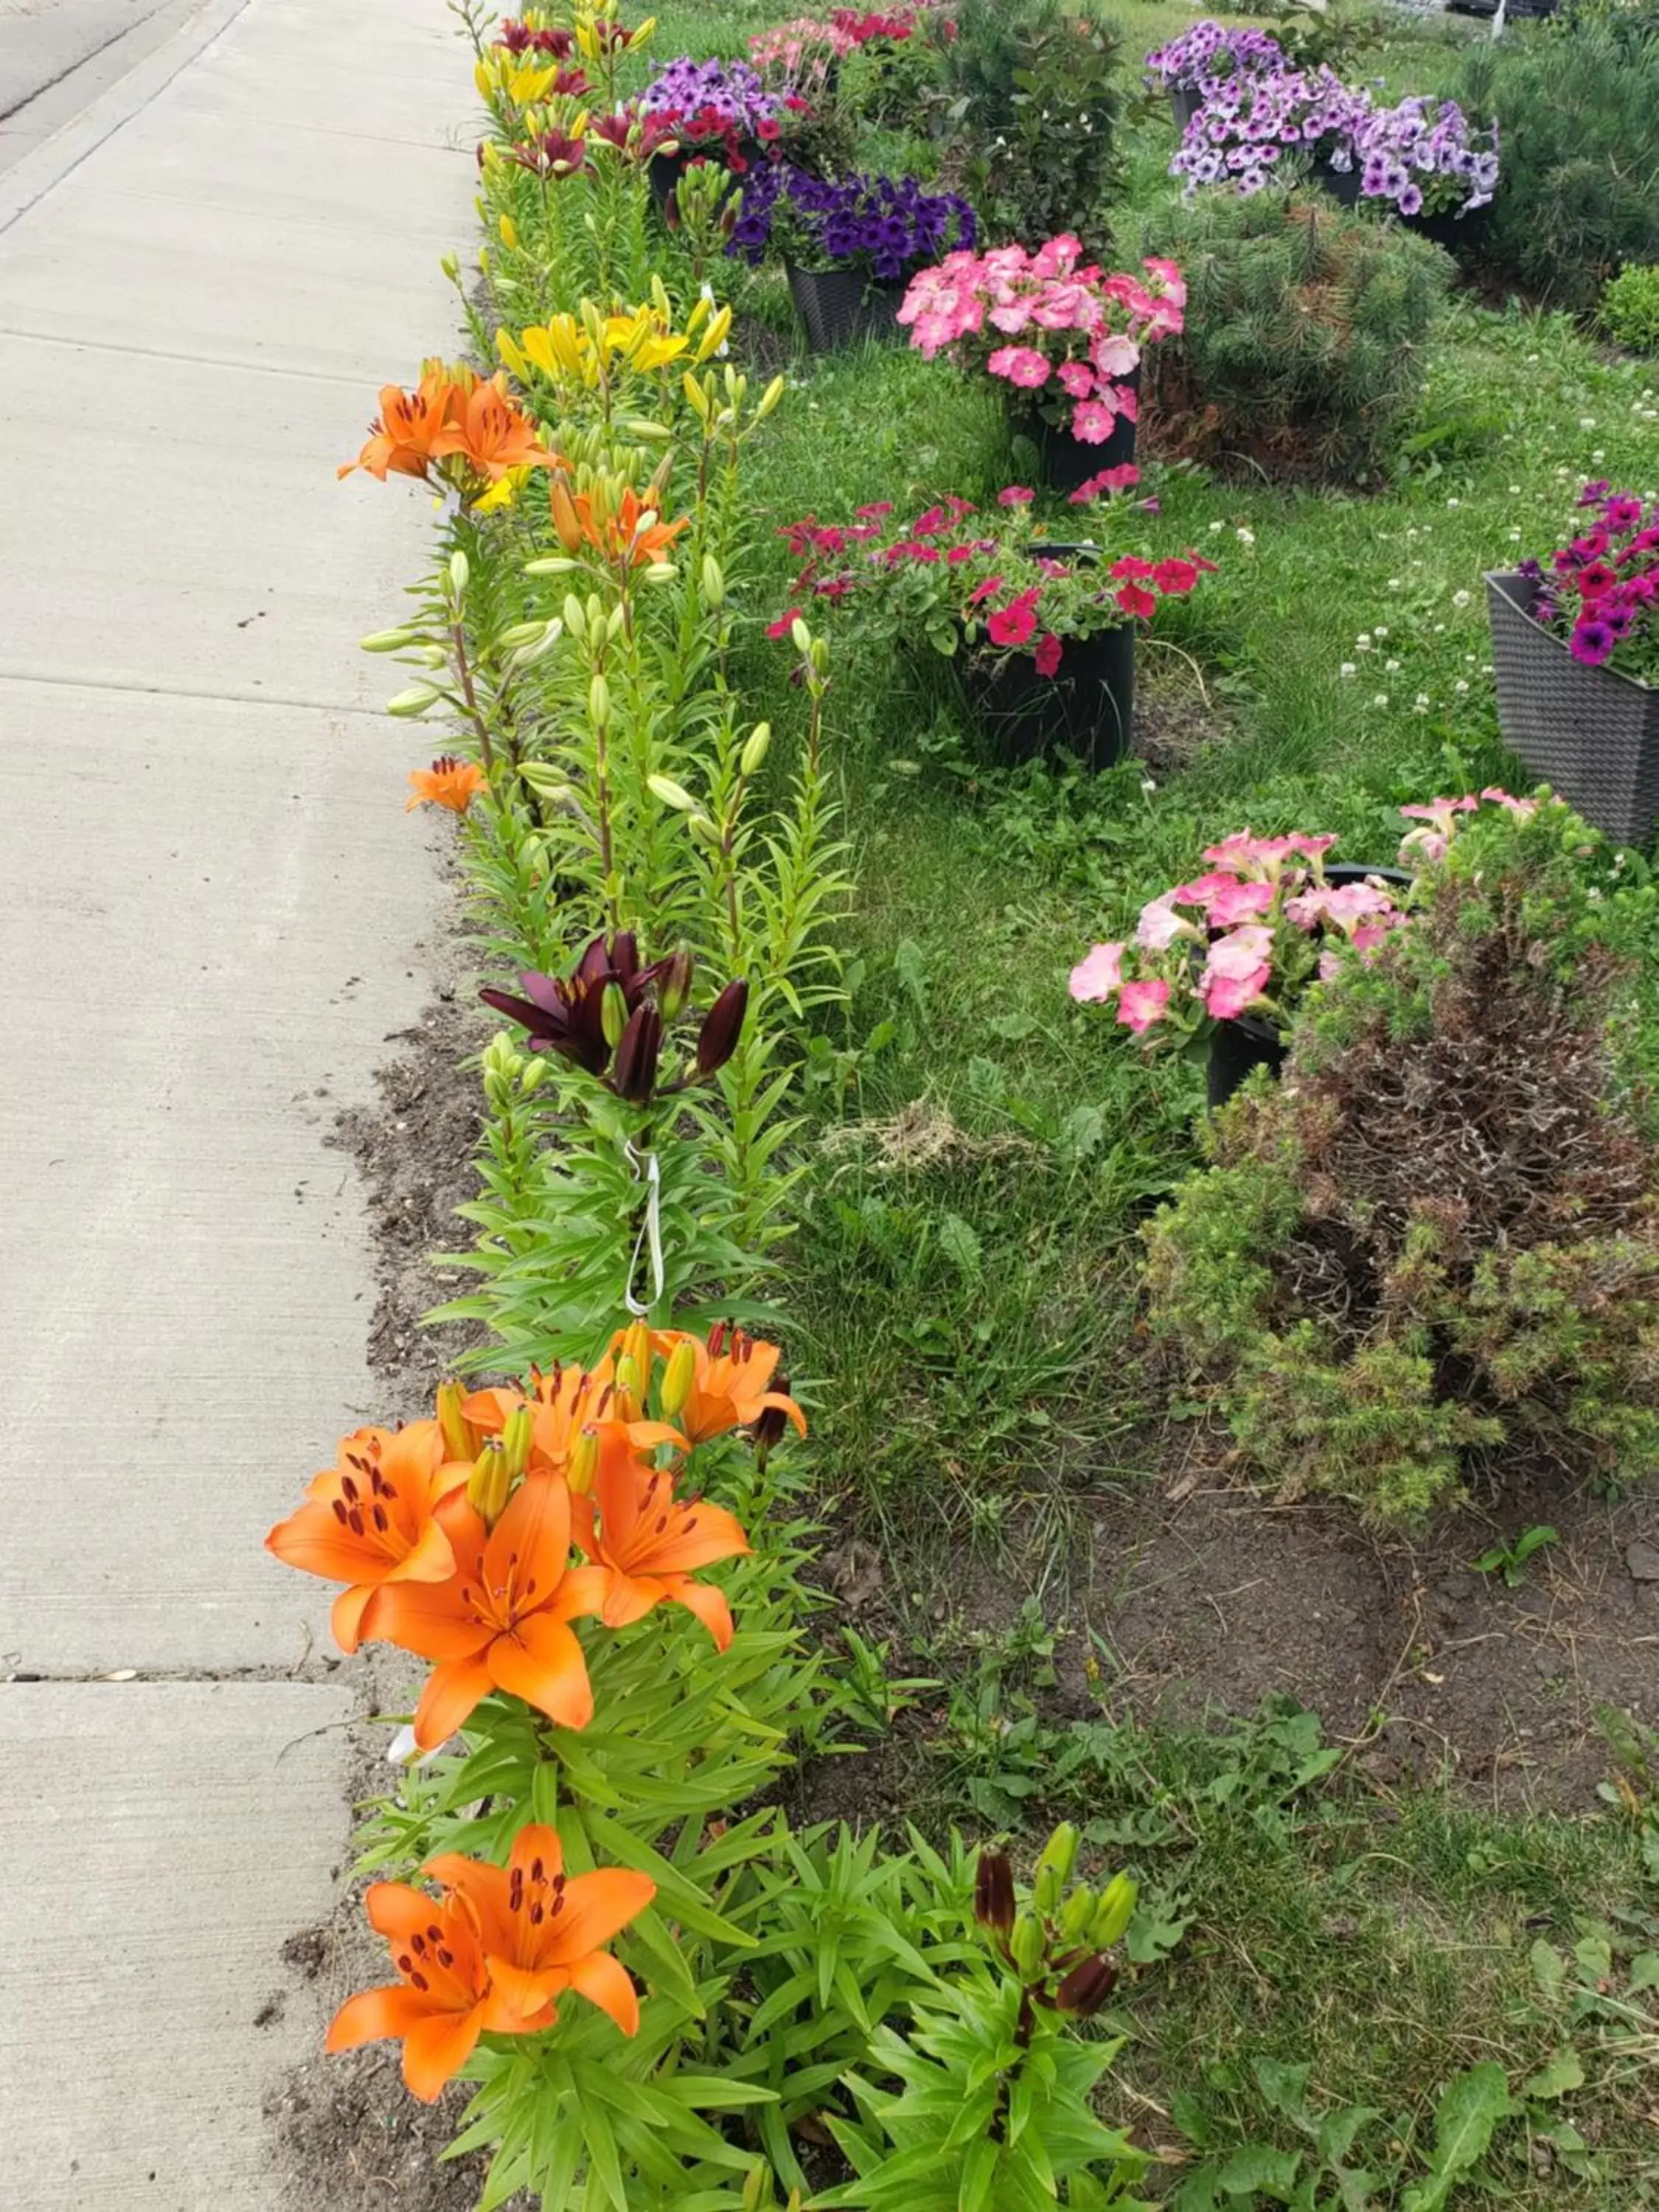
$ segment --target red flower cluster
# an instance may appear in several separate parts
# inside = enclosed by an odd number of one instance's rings
[[[858,47],[879,39],[899,43],[909,40],[915,33],[920,9],[909,7],[893,14],[842,8],[831,10],[830,21]]]

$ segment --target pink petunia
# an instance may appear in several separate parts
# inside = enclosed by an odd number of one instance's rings
[[[969,597],[968,605],[970,608],[976,607],[993,597],[1002,588],[1004,579],[1000,574],[988,578],[976,586]]]
[[[1035,498],[1035,492],[1028,488],[1015,485],[1007,487],[998,495],[999,504],[1005,507],[1012,507],[1031,503]]]
[[[1077,399],[1087,398],[1095,392],[1096,378],[1091,368],[1085,362],[1068,361],[1061,365],[1057,373],[1060,382],[1069,395]]]
[[[1198,934],[1193,924],[1176,914],[1173,909],[1179,893],[1171,890],[1141,908],[1134,942],[1145,951],[1164,951],[1182,937],[1196,940]]]
[[[1480,794],[1482,800],[1503,805],[1518,821],[1529,820],[1537,811],[1540,802],[1534,798],[1517,798],[1496,787],[1486,787]]]
[[[1097,944],[1083,959],[1071,969],[1068,980],[1069,996],[1079,1003],[1101,1003],[1114,996],[1123,985],[1120,965],[1126,948],[1122,943]]]
[[[1087,504],[1103,494],[1115,494],[1130,489],[1139,483],[1140,471],[1134,464],[1125,464],[1101,471],[1089,478],[1070,495],[1070,503],[1078,505]]]
[[[1261,924],[1244,924],[1213,941],[1208,948],[1205,973],[1233,979],[1255,972],[1258,966],[1272,958],[1273,932]]]
[[[1474,795],[1467,795],[1457,799],[1440,798],[1425,805],[1404,805],[1398,811],[1408,819],[1422,821],[1431,825],[1441,836],[1449,840],[1455,832],[1455,815],[1476,811],[1480,802]]]
[[[1158,603],[1155,595],[1138,583],[1129,582],[1121,586],[1115,595],[1116,605],[1124,614],[1132,619],[1150,619],[1156,611]]]
[[[1079,403],[1073,411],[1071,426],[1073,435],[1079,441],[1091,444],[1102,444],[1110,436],[1115,420],[1115,410],[1101,398],[1094,398]]]
[[[1193,562],[1176,557],[1170,557],[1158,562],[1152,572],[1160,592],[1170,596],[1183,595],[1192,591],[1199,580],[1199,571]]]
[[[1275,886],[1265,881],[1242,881],[1229,877],[1213,896],[1209,903],[1208,918],[1212,927],[1231,928],[1270,911],[1275,894]]]
[[[1046,679],[1056,676],[1061,664],[1063,649],[1060,640],[1053,632],[1046,633],[1039,641],[1033,657],[1036,672]]]
[[[988,632],[992,642],[1000,647],[1018,647],[1029,641],[1036,629],[1036,616],[1031,607],[1019,599],[1006,607],[994,612],[988,620]]]
[[[1051,367],[1042,354],[1030,347],[1010,346],[999,349],[989,356],[987,366],[992,374],[1003,377],[1020,389],[1037,389],[1048,382]]]
[[[1120,992],[1117,1019],[1137,1035],[1142,1035],[1165,1015],[1170,994],[1170,985],[1162,979],[1124,983]]]
[[[1265,962],[1237,977],[1205,975],[1198,988],[1207,1012],[1217,1020],[1235,1019],[1261,998],[1270,976],[1271,969]]]
[[[1139,362],[1139,349],[1133,340],[1119,333],[1103,333],[1094,340],[1090,349],[1090,356],[1095,368],[1103,379],[1126,379],[1133,374]]]

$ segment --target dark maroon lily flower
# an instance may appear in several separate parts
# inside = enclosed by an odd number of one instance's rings
[[[626,1103],[641,1104],[650,1102],[654,1088],[663,1037],[662,1017],[655,1006],[646,1003],[632,1014],[617,1045],[614,1064],[609,1081],[611,1091]]]
[[[975,1918],[988,1931],[1006,1936],[1012,1930],[1016,1915],[1016,1897],[1012,1865],[1005,1853],[991,1848],[981,1849],[975,1870]]]
[[[707,1079],[729,1061],[739,1040],[746,1015],[749,991],[746,980],[739,978],[728,984],[721,992],[701,1026],[696,1052],[696,1072],[699,1079]]]
[[[550,977],[530,970],[520,972],[520,996],[489,988],[481,992],[482,1001],[526,1027],[531,1049],[555,1051],[594,1076],[604,1076],[611,1052],[604,1033],[603,1012],[605,988],[613,984],[620,988],[630,1011],[639,1005],[658,971],[640,967],[636,939],[627,931],[609,943],[602,934],[587,945],[568,978]]]
[[[1054,2003],[1058,2009],[1085,2019],[1098,2011],[1109,1996],[1117,1979],[1117,1968],[1105,1954],[1097,1954],[1071,1970],[1060,1982],[1055,1992]]]

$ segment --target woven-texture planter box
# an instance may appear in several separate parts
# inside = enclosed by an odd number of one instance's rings
[[[901,335],[896,316],[907,288],[904,282],[878,283],[866,279],[860,271],[842,269],[809,272],[790,265],[786,271],[792,299],[805,328],[811,351],[827,354],[861,342],[867,337],[892,342]]]
[[[1573,659],[1566,643],[1531,618],[1536,586],[1513,571],[1486,575],[1500,729],[1507,748],[1615,842],[1645,846],[1659,815],[1659,690],[1606,669],[1584,665]]]

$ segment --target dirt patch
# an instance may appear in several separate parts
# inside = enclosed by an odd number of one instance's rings
[[[1413,1539],[1368,1531],[1339,1504],[1275,1503],[1230,1482],[1209,1437],[1172,1431],[1177,1466],[1160,1484],[1075,1501],[1088,1518],[1080,1533],[1068,1601],[1046,1609],[1066,1627],[1056,1652],[1056,1686],[1036,1699],[1051,1722],[1100,1715],[1192,1725],[1252,1712],[1267,1693],[1287,1693],[1319,1715],[1329,1741],[1349,1745],[1357,1768],[1381,1786],[1438,1781],[1507,1809],[1587,1810],[1615,1766],[1595,1714],[1605,1705],[1659,1725],[1659,1497],[1615,1503],[1540,1480],[1491,1511],[1448,1513]],[[968,1556],[933,1559],[933,1580],[956,1621],[994,1632],[1017,1620],[1026,1586]],[[1538,1524],[1554,1527],[1558,1540],[1534,1554],[1514,1588],[1470,1563]]]
[[[431,1265],[434,1254],[464,1246],[470,1234],[455,1211],[477,1192],[474,1155],[482,1127],[481,1091],[477,1070],[460,1064],[480,1050],[489,1033],[467,988],[446,980],[416,1027],[387,1039],[400,1053],[377,1074],[378,1104],[342,1113],[330,1143],[350,1153],[366,1187],[380,1290],[367,1340],[368,1364],[391,1389],[386,1416],[430,1411],[433,1392],[481,1334],[473,1324],[422,1328],[421,1316],[462,1287],[466,1279],[441,1273]]]

